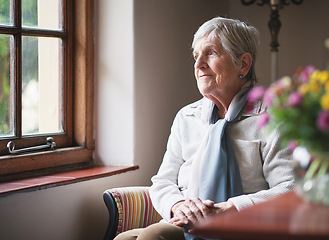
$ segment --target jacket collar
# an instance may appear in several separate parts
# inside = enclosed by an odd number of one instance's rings
[[[193,115],[198,118],[207,123],[209,123],[209,110],[212,109],[214,104],[208,99],[204,97],[203,98],[189,105],[186,112],[184,113],[188,116],[192,116]],[[266,109],[261,101],[258,101],[254,103],[247,102],[244,112],[240,117],[239,120],[252,116],[256,116],[264,112]]]

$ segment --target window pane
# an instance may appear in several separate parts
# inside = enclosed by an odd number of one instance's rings
[[[12,25],[12,21],[10,15],[10,0],[0,0],[0,25]]]
[[[46,29],[51,29],[55,30],[62,29],[62,25],[60,7],[62,0],[22,0],[22,23],[23,27],[34,27]]]
[[[13,36],[4,35],[0,35],[0,136],[4,136],[13,135],[13,105],[14,102],[12,98],[14,93],[12,92],[14,88],[11,83],[12,76],[10,72],[11,66],[11,43],[13,40]]]
[[[23,135],[33,134],[54,133],[63,132],[63,122],[62,91],[62,71],[60,63],[61,49],[61,40],[54,38],[32,37],[23,37],[22,40],[22,129]]]

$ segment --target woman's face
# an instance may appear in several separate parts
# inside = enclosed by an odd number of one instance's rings
[[[212,41],[206,38],[202,38],[196,42],[195,47],[193,53],[195,61],[194,67],[195,71],[195,75],[200,93],[204,96],[210,98],[215,98],[221,101],[230,100],[238,93],[245,81],[238,78],[239,73],[239,63],[236,68],[230,56],[223,48],[220,40]]]

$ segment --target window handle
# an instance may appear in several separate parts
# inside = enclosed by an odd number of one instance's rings
[[[36,146],[32,147],[29,147],[21,149],[15,149],[15,145],[13,141],[9,141],[7,145],[7,150],[8,148],[9,153],[14,154],[22,153],[25,152],[41,150],[48,149],[55,149],[56,147],[56,143],[54,142],[52,137],[49,137],[45,140],[47,140],[47,144],[45,145]]]

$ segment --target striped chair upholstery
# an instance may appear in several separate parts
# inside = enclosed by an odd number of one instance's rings
[[[111,240],[118,234],[125,231],[137,228],[143,228],[153,223],[159,222],[161,220],[161,216],[156,212],[152,205],[148,191],[149,187],[123,187],[121,188],[116,188],[110,189],[105,191],[103,195],[104,201],[108,209],[109,213],[109,222],[105,237],[106,240],[110,239]]]

